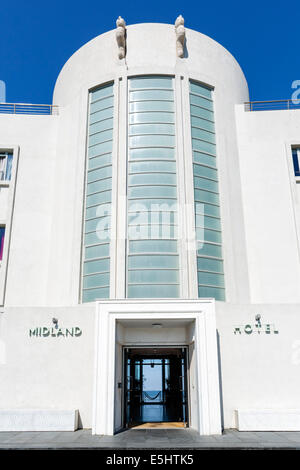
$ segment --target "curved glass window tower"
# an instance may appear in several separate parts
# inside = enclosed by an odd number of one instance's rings
[[[198,297],[213,297],[217,300],[225,300],[225,296],[221,238],[221,227],[219,201],[218,179],[216,161],[216,151],[213,104],[211,89],[190,80],[190,111],[193,157],[194,194],[195,206],[195,217],[197,248]]]
[[[172,298],[179,297],[179,264],[177,248],[177,185],[175,151],[175,131],[173,78],[165,76],[146,76],[129,79],[128,174],[127,185],[128,205],[127,264],[127,298]]]
[[[99,298],[109,298],[110,274],[110,224],[112,181],[112,156],[113,134],[113,83],[99,88],[90,93],[88,136],[88,155],[87,162],[84,237],[83,287],[82,298],[83,302],[93,301]]]

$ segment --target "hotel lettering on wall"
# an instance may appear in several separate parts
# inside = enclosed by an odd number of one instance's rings
[[[237,335],[250,335],[254,334],[263,335],[279,334],[279,330],[276,328],[274,324],[268,323],[263,324],[260,322],[256,322],[254,323],[250,323],[242,325],[238,325],[234,327],[234,334]]]
[[[78,327],[63,328],[47,327],[38,327],[30,329],[29,330],[29,337],[63,337],[67,338],[74,337],[80,337],[82,334],[82,330]]]

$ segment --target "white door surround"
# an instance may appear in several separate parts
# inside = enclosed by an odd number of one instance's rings
[[[194,369],[189,403],[190,414],[194,417],[190,425],[203,435],[216,434],[221,434],[221,421],[217,346],[214,299],[188,300],[164,300],[148,299],[146,300],[122,300],[100,301],[96,303],[95,352],[94,397],[93,406],[93,423],[92,430],[93,434],[113,435],[117,427],[115,421],[115,411],[117,394],[116,371],[116,328],[118,322],[131,322],[136,321],[139,326],[145,322],[148,326],[150,321],[159,321],[165,324],[167,333],[168,323],[173,326],[175,322],[190,322],[193,326],[192,335],[188,343],[193,345],[194,355]]]

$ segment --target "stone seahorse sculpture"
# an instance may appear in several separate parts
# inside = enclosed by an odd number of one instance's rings
[[[181,58],[185,57],[184,56],[184,51],[185,35],[184,18],[180,14],[175,21],[176,42],[176,46],[177,56]]]
[[[116,27],[117,25],[116,32],[116,38],[119,50],[118,52],[118,56],[120,60],[125,58],[126,52],[126,24],[124,19],[123,19],[120,15],[116,21]]]

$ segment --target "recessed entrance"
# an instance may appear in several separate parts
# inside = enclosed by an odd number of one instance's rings
[[[124,374],[125,378],[124,401],[124,417],[125,427],[130,427],[137,426],[144,427],[146,426],[153,427],[157,426],[161,427],[163,423],[171,427],[182,427],[186,426],[188,421],[187,378],[187,347],[173,348],[164,348],[160,347],[145,348],[141,347],[139,348],[124,348]]]

